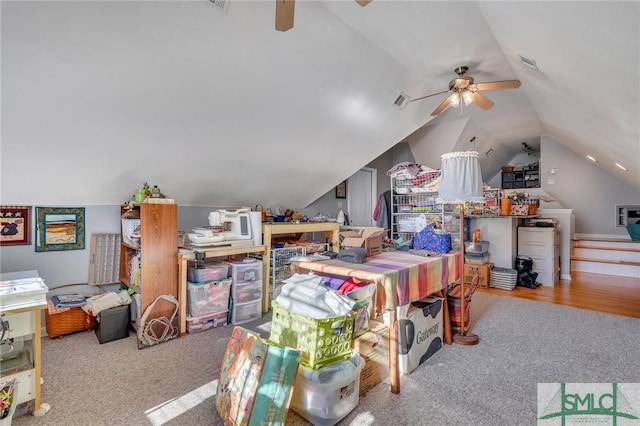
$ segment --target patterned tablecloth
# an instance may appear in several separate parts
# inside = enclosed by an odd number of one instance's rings
[[[361,264],[350,263],[335,259],[311,262],[298,262],[295,268],[314,272],[319,275],[328,275],[346,277],[352,277],[363,281],[374,282],[378,284],[378,290],[385,289],[376,293],[376,310],[393,310],[398,306],[422,299],[436,292],[445,288],[459,278],[459,252],[450,253],[438,256],[420,256],[401,251],[390,251],[366,258],[365,262]]]

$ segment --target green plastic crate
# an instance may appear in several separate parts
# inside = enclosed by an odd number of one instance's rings
[[[356,312],[347,315],[321,319],[316,319],[288,311],[282,307],[275,300],[271,303],[273,311],[271,329],[269,340],[272,343],[301,350],[301,365],[314,370],[329,365],[348,359],[353,355],[351,345],[353,337],[354,323]]]

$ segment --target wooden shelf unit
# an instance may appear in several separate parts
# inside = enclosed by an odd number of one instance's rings
[[[121,238],[120,275],[120,281],[140,295],[140,308],[138,314],[138,320],[148,307],[161,295],[171,295],[179,299],[178,286],[178,269],[176,260],[177,246],[177,204],[158,204],[144,202],[134,208],[139,210],[140,224],[140,247],[136,248],[124,242],[124,238]],[[140,251],[140,267],[141,285],[137,286],[129,280],[127,269],[127,258],[137,251]],[[156,305],[148,317],[147,322],[155,318],[165,317],[170,319],[175,309],[175,305],[162,299]],[[123,207],[120,213],[124,213],[128,210]],[[137,322],[132,326],[137,329]]]

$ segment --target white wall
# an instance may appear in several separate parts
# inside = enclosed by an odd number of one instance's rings
[[[589,234],[608,235],[628,238],[625,227],[615,227],[615,206],[621,204],[637,204],[640,200],[640,191],[636,190],[600,168],[589,160],[576,154],[551,138],[542,136],[540,165],[541,169],[541,186],[543,190],[557,199],[558,203],[542,203],[541,208],[571,208],[575,217],[575,232],[579,234]],[[551,169],[555,169],[556,173],[550,174]]]
[[[553,139],[545,136],[541,138],[540,157],[519,154],[507,163],[511,165],[540,161],[540,170],[541,190],[555,198],[556,202],[542,202],[540,207],[548,209],[572,209],[575,217],[575,232],[579,234],[588,234],[628,238],[625,227],[615,227],[615,205],[640,204],[640,192],[602,169],[587,159],[569,150]],[[501,173],[499,173],[488,182],[494,188],[501,188]],[[536,193],[536,189],[528,188],[525,192]],[[549,173],[555,168],[555,174]]]
[[[543,203],[542,208],[571,208],[575,216],[575,233],[613,235],[628,237],[625,228],[615,228],[615,204],[639,204],[640,193],[581,157],[568,150],[551,138],[543,137],[541,143],[541,169],[542,189],[557,198],[562,203]],[[35,246],[0,246],[0,272],[11,272],[37,269],[49,287],[75,283],[87,283],[88,277],[90,233],[116,233],[120,231],[119,210],[118,206],[86,206],[86,249],[60,252],[35,252]],[[378,168],[379,193],[387,189],[389,180],[385,172],[400,161],[414,161],[406,143],[401,143],[366,166]],[[178,229],[187,231],[193,227],[208,225],[208,213],[218,207],[194,207],[178,206]],[[301,212],[313,215],[319,212],[336,214],[338,210],[334,192],[332,189]],[[548,184],[550,168],[557,169],[553,185]]]

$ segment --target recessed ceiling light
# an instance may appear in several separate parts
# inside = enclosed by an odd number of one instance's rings
[[[585,156],[590,160],[594,162],[597,162],[596,158],[592,157],[594,156],[589,155]]]
[[[616,166],[624,171],[627,171],[627,168],[626,168],[622,165],[618,163],[615,163],[615,167]]]
[[[526,66],[532,69],[537,71],[539,70],[535,61],[535,60],[525,57],[521,55],[518,55],[519,58],[522,63]]]

